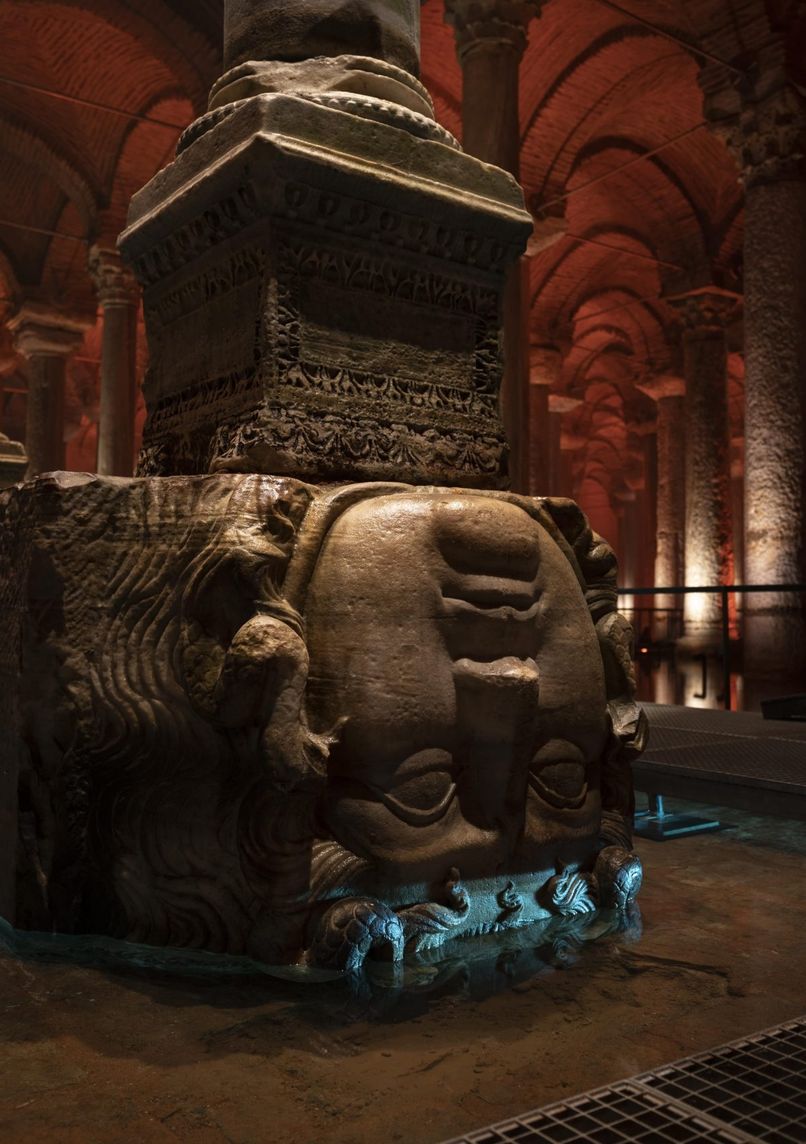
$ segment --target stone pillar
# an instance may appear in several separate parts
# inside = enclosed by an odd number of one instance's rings
[[[682,378],[664,375],[652,378],[638,387],[657,402],[657,415],[656,553],[655,557],[654,584],[660,587],[683,586],[685,576],[686,453],[685,448],[685,383]],[[674,596],[661,594],[655,598],[655,607],[664,611],[658,618],[655,634],[659,637],[665,635],[667,630],[666,616],[680,606],[680,600]]]
[[[136,402],[136,351],[139,292],[135,279],[124,267],[119,253],[112,247],[93,246],[90,252],[89,267],[103,313],[103,326],[97,468],[100,475],[132,476],[134,464],[134,421]]]
[[[28,361],[28,390],[25,446],[28,458],[27,478],[31,478],[40,473],[64,468],[64,403],[67,360],[79,345],[90,323],[35,304],[25,304],[9,323],[18,350]]]
[[[670,300],[678,308],[683,327],[682,338],[686,389],[685,408],[685,582],[687,586],[728,584],[732,577],[731,516],[730,509],[730,447],[727,390],[727,355],[725,329],[736,310],[737,298],[733,293],[709,286]],[[710,646],[718,644],[721,628],[721,606],[719,594],[687,594],[684,607],[685,634],[697,643]]]
[[[224,7],[224,75],[213,85],[209,103],[211,112],[259,93],[284,93],[313,96],[326,105],[407,128],[455,145],[448,133],[432,124],[430,133],[421,119],[433,122],[433,106],[427,90],[418,80],[421,0],[287,0],[226,0]],[[210,117],[203,117],[182,138],[180,150],[199,134],[201,124]]]
[[[745,388],[745,580],[749,585],[804,582],[806,572],[806,300],[806,98],[786,77],[780,62],[770,66],[761,61],[751,90],[728,94],[728,106],[719,94],[706,101],[706,108],[716,130],[725,137],[741,169],[745,190],[744,263]],[[802,688],[806,672],[806,596],[781,593],[752,593],[745,599],[745,673],[758,679],[760,696]]]
[[[573,453],[584,444],[578,438],[564,437],[562,425],[564,414],[571,412],[582,404],[582,400],[563,393],[550,393],[549,398],[549,459],[548,463],[549,479],[548,495],[556,496],[573,497]]]
[[[488,163],[501,167],[519,179],[520,151],[519,85],[520,64],[527,42],[527,27],[530,20],[539,14],[543,0],[445,0],[446,19],[455,29],[457,51],[463,75],[462,117],[462,141],[465,152]],[[510,446],[510,472],[513,488],[525,492],[529,486],[529,427],[530,423],[527,337],[528,317],[524,311],[526,262],[522,261],[510,270],[504,301],[504,333],[505,363],[502,390],[502,409],[505,428]]]
[[[348,4],[325,0],[284,0],[267,3],[254,0],[224,0],[224,68],[231,69],[247,62],[262,59],[295,62],[316,57],[332,57],[338,54],[379,58],[416,74],[419,64],[420,0],[353,0]]]
[[[562,365],[562,353],[556,346],[532,345],[530,349],[529,402],[529,492],[535,495],[554,495],[552,471],[552,432],[550,406],[552,392],[559,382]],[[559,441],[559,425],[556,433]]]

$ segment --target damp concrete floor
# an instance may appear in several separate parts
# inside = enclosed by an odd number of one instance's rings
[[[802,1015],[806,1012],[806,825],[722,811],[735,830],[661,843],[638,842],[647,875],[641,898],[641,923],[594,941],[573,933],[545,948],[473,949],[408,977],[401,989],[382,979],[351,989],[344,983],[282,981],[254,973],[216,972],[105,961],[99,966],[33,955],[1,939],[0,966],[0,1139],[4,1144],[111,1144],[301,1144],[430,1144]]]

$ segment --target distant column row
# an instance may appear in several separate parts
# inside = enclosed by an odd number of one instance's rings
[[[88,265],[100,307],[103,326],[100,374],[97,472],[107,475],[131,476],[134,464],[137,382],[136,367],[139,290],[132,275],[123,266],[117,250],[111,245],[91,247]],[[26,475],[29,479],[41,473],[65,468],[65,402],[68,365],[93,323],[93,317],[31,299],[24,301],[8,324],[16,351],[26,360],[28,379],[25,450],[28,461]]]

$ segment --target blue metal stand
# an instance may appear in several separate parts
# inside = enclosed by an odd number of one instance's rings
[[[668,813],[665,809],[662,795],[648,794],[649,807],[647,811],[636,811],[634,833],[640,837],[660,842],[679,837],[731,828],[714,819],[710,819],[684,814]]]

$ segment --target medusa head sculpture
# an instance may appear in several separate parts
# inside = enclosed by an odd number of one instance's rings
[[[485,933],[632,902],[640,884],[640,865],[631,848],[633,801],[630,760],[643,746],[645,719],[635,702],[627,623],[616,612],[616,558],[572,502],[468,490],[371,483],[321,489],[291,479],[232,475],[130,480],[58,473],[4,494],[1,562],[7,575],[3,668],[21,679],[3,714],[14,730],[8,758],[19,766],[19,848],[16,920],[21,927],[109,933],[132,940],[254,955],[264,961],[357,969],[370,954],[399,960],[463,935]]]

